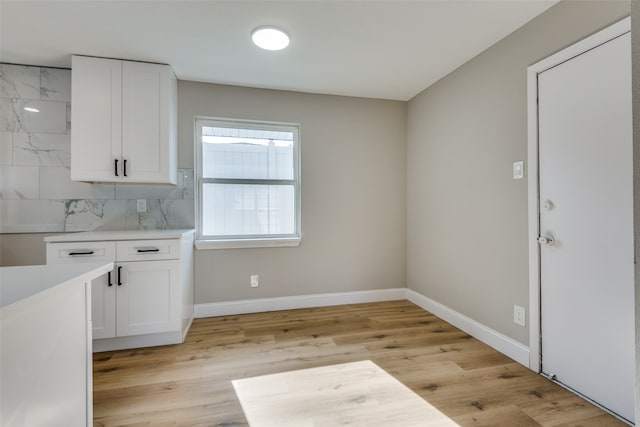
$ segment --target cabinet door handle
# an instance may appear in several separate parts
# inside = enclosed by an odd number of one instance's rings
[[[117,285],[120,286],[123,284],[122,281],[122,266],[118,266],[118,278]]]
[[[116,177],[119,176],[118,173],[118,159],[114,159],[114,172]]]
[[[111,278],[111,271],[109,271],[108,274],[108,287],[114,286],[113,285]]]
[[[127,161],[125,158],[123,161],[123,174],[126,178],[127,174]]]
[[[149,248],[147,249],[137,249],[137,252],[140,253],[158,252],[159,252],[159,248]]]
[[[69,256],[87,255],[91,255],[94,254],[94,251],[75,251],[73,252],[69,252]]]

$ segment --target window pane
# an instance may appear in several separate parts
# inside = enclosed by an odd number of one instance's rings
[[[202,197],[203,203],[202,234],[210,236],[231,236],[254,235],[289,235],[295,233],[295,214],[294,185],[288,185],[216,184],[204,183]]]
[[[203,156],[203,178],[221,178],[232,179],[236,178],[251,179],[294,179],[293,148],[294,133],[290,131],[277,131],[207,126],[202,126]]]

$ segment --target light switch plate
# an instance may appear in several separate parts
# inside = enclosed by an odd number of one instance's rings
[[[524,161],[517,161],[513,163],[513,179],[523,179],[524,177]]]
[[[146,199],[137,199],[137,212],[146,212],[147,210],[146,203]]]

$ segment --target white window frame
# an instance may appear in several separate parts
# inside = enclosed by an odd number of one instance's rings
[[[194,121],[194,135],[196,150],[195,178],[196,196],[196,249],[258,248],[263,247],[282,247],[299,246],[301,239],[301,184],[300,161],[300,125],[293,123],[269,122],[263,121],[205,117],[197,116]],[[203,186],[208,183],[247,184],[262,185],[294,185],[295,217],[294,233],[283,235],[250,235],[228,236],[208,236],[202,234],[203,214]],[[245,128],[263,130],[286,131],[294,133],[293,150],[293,159],[294,175],[292,180],[268,179],[220,179],[203,177],[203,151],[202,126]]]

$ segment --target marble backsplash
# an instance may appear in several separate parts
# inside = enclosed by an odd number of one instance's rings
[[[0,64],[0,233],[61,232],[109,229],[158,229],[194,227],[194,169],[178,169],[178,186],[157,185],[93,184],[70,181],[71,70],[6,64]],[[146,199],[147,212],[137,212],[137,199]],[[37,108],[40,112],[34,113],[23,110],[26,106]]]

